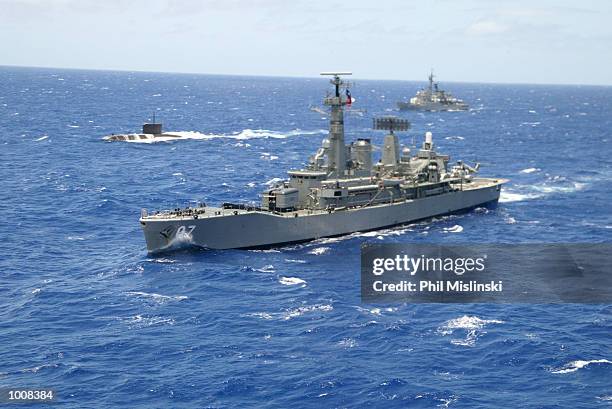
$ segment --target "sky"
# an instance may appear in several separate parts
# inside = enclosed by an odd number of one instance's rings
[[[522,0],[378,0],[325,0],[130,0],[0,0],[0,65],[222,74],[315,77],[320,71],[349,70],[358,78],[408,80],[424,80],[433,67],[440,81],[509,83],[586,84],[612,85],[612,1]]]

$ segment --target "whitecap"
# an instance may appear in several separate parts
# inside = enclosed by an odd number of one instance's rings
[[[539,168],[535,168],[531,167],[533,168],[527,168],[520,171],[520,173],[522,173],[527,174],[541,171],[541,169]]]
[[[308,252],[308,254],[319,255],[325,254],[325,253],[329,252],[330,248],[328,247],[318,247]]]
[[[279,282],[280,284],[290,286],[296,285],[303,284],[302,286],[306,286],[306,281],[297,277],[280,277]]]
[[[404,227],[394,227],[396,228],[385,229],[367,232],[359,233],[354,234],[357,237],[375,237],[379,239],[390,236],[399,236],[409,231],[413,231],[413,229]]]
[[[504,321],[492,319],[493,320],[488,320],[482,319],[476,316],[469,316],[466,315],[447,321],[443,324],[442,328],[449,330],[458,329],[478,329],[483,327],[488,324],[503,324]]]
[[[188,247],[194,245],[193,237],[190,231],[186,229],[178,229],[174,236],[165,247],[160,250],[177,249]]]
[[[72,241],[80,241],[87,240],[83,237],[79,236],[69,236],[68,235],[67,240]]]
[[[443,229],[444,233],[459,233],[463,231],[463,227],[460,225],[454,225],[454,226],[447,228],[445,228]]]
[[[555,370],[551,370],[551,373],[556,374],[562,374],[571,373],[588,366],[592,364],[612,364],[612,361],[605,359],[598,359],[596,360],[588,360],[590,361],[580,360],[573,361],[560,368]]]
[[[556,193],[572,193],[578,191],[584,190],[588,185],[587,183],[575,182],[561,186],[557,186],[548,184],[544,184],[536,185],[531,186],[532,189],[538,192],[549,194]]]
[[[254,249],[248,250],[249,252],[260,253],[280,253],[281,251],[277,249],[273,248],[268,248],[270,249]]]
[[[333,306],[328,304],[316,304],[312,305],[301,306],[293,309],[288,309],[282,312],[277,313],[261,312],[251,313],[245,314],[245,316],[258,318],[267,320],[278,319],[285,321],[293,319],[301,316],[308,313],[319,312],[328,312],[333,310]]]
[[[119,320],[128,324],[130,328],[142,328],[154,326],[159,325],[175,325],[175,320],[171,318],[167,318],[156,316],[146,317],[139,314],[137,315],[125,318],[119,318]]]
[[[150,258],[152,259],[147,259],[144,261],[156,263],[169,264],[174,263],[177,261],[175,260],[164,258]]]
[[[34,140],[35,141],[41,141],[45,140],[49,138],[49,136],[45,135],[41,137]]]
[[[274,266],[272,265],[266,265],[258,269],[255,269],[255,271],[267,273],[275,272]]]
[[[523,201],[528,200],[535,199],[540,197],[540,195],[534,194],[524,194],[502,190],[499,200],[500,203],[506,203]]]
[[[271,314],[264,312],[258,312],[256,313],[250,313],[245,315],[247,316],[254,317],[263,319],[268,320],[270,320],[274,318]]]
[[[446,139],[444,140],[463,140],[466,138],[459,136],[449,136],[444,138]]]
[[[328,312],[333,310],[332,306],[328,304],[314,304],[316,305],[298,307],[298,308],[286,310],[282,315],[283,320],[288,320],[304,315],[305,313],[318,312]]]
[[[180,301],[188,299],[188,297],[179,295],[175,296],[170,296],[154,293],[150,293],[138,291],[131,291],[124,294],[140,298],[149,299],[159,304],[164,304],[173,301]]]
[[[21,370],[22,373],[28,373],[26,372],[34,373],[38,373],[41,369],[50,368],[56,368],[60,365],[56,363],[52,364],[46,364],[30,368],[26,368]]]
[[[367,314],[369,314],[377,316],[381,316],[383,311],[388,312],[393,312],[397,311],[397,307],[389,307],[382,309],[378,307],[375,307],[370,309],[361,307],[362,306],[355,306],[356,309],[361,312]]]
[[[345,338],[343,339],[337,343],[338,346],[349,349],[358,346],[358,344],[356,340],[352,338]]]
[[[482,319],[476,316],[468,316],[466,315],[447,321],[436,330],[442,336],[451,335],[456,331],[466,331],[465,338],[455,338],[450,340],[451,344],[470,347],[474,346],[479,336],[486,331],[482,330],[489,324],[503,324],[504,321],[492,319],[488,320]]]

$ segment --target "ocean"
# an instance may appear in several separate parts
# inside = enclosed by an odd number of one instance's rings
[[[396,114],[413,122],[411,131],[399,135],[404,145],[420,145],[425,131],[431,131],[438,150],[470,164],[481,162],[481,175],[509,179],[498,206],[394,228],[260,251],[187,249],[165,254],[148,255],[138,220],[141,208],[156,210],[198,202],[257,201],[260,190],[306,161],[327,134],[327,118],[308,107],[319,106],[329,85],[326,79],[247,77],[0,67],[1,219],[0,270],[0,388],[53,388],[58,399],[54,407],[81,408],[108,407],[150,408],[185,407],[399,407],[506,408],[607,407],[612,404],[612,305],[480,304],[364,304],[360,302],[359,257],[362,243],[606,243],[612,239],[612,87],[443,83],[439,85],[471,104],[468,112],[416,113],[395,111],[395,101],[414,95],[424,82],[353,80],[354,111],[346,116],[347,141],[367,136],[379,147],[385,133],[371,130],[372,116]],[[137,131],[154,114],[167,131],[194,131],[181,140],[153,143],[104,142],[103,135]]]

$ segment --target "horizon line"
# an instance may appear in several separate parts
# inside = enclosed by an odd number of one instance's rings
[[[323,78],[319,75],[308,76],[300,75],[245,74],[206,73],[202,72],[176,71],[164,71],[131,69],[90,68],[74,67],[40,66],[17,65],[6,64],[0,64],[0,68],[44,69],[107,72],[132,73],[140,73],[186,75],[215,76],[236,77],[286,78],[303,79],[308,79]],[[476,84],[497,85],[514,85],[547,86],[604,87],[612,87],[612,84],[576,83],[541,83],[519,82],[478,82],[450,80],[445,80],[444,83]],[[359,80],[376,81],[423,82],[428,82],[425,80],[401,79],[387,79],[359,77],[351,77]]]

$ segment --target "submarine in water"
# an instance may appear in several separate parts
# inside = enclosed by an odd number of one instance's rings
[[[187,134],[194,133],[192,132],[163,132],[161,122],[157,122],[154,114],[152,123],[144,123],[142,127],[142,133],[113,134],[105,136],[101,139],[111,142],[115,141],[134,142],[148,142],[169,141],[185,138]]]
[[[498,201],[505,179],[477,177],[480,165],[470,166],[461,161],[450,165],[450,156],[438,153],[431,132],[426,132],[421,148],[413,153],[407,148],[401,148],[397,132],[407,131],[411,124],[406,120],[391,116],[373,119],[374,130],[387,130],[380,158],[374,163],[370,139],[362,138],[345,144],[344,109],[348,102],[342,90],[350,85],[340,77],[352,74],[348,72],[327,72],[321,75],[330,76],[333,92],[323,99],[324,104],[330,108],[328,136],[303,168],[289,171],[288,178],[265,190],[260,206],[226,203],[216,207],[201,205],[151,213],[142,208],[140,221],[149,253],[190,245],[213,249],[240,249],[274,247],[285,244],[384,228],[460,211]]]

